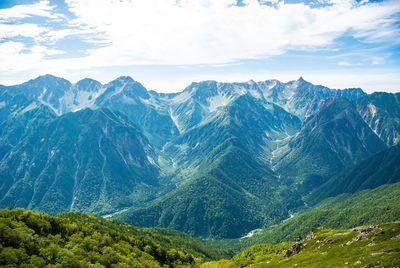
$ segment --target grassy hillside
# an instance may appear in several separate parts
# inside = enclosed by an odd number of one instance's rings
[[[199,242],[186,235],[173,231],[161,229],[142,229],[114,221],[94,216],[75,213],[62,214],[57,216],[27,210],[18,209],[14,210],[0,210],[0,266],[15,267],[51,267],[173,267],[181,265],[191,266],[200,263],[205,259],[216,259],[222,256],[221,252]]]
[[[278,243],[284,241],[297,241],[302,239],[312,230],[319,227],[336,228],[350,228],[366,224],[376,224],[400,220],[400,183],[384,185],[374,189],[361,191],[353,194],[343,194],[336,197],[327,199],[311,208],[281,223],[259,231],[250,238],[230,240],[213,241],[209,243],[215,246],[223,247],[229,249],[232,254],[252,245],[256,243]]]
[[[201,266],[203,268],[223,267],[227,268],[240,267],[305,267],[399,267],[400,263],[400,222],[367,226],[350,230],[346,229],[342,230],[338,229],[317,229],[305,240],[301,242],[285,242],[278,244],[258,244],[251,247],[236,255],[230,260],[223,260],[206,263]]]
[[[246,249],[229,260],[221,251],[203,244],[184,234],[167,229],[137,228],[116,221],[95,216],[76,213],[69,213],[56,216],[27,210],[0,210],[0,267],[201,267],[205,268],[220,267],[282,267],[342,267],[348,264],[354,267],[394,267],[400,264],[400,222],[372,225],[352,230],[326,229],[316,228],[302,242],[282,242],[278,244],[257,244]]]

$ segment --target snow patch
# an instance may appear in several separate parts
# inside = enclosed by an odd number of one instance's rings
[[[170,108],[169,113],[171,118],[176,127],[181,134],[183,132],[183,128],[182,127],[179,123],[178,117],[174,115],[172,110]]]
[[[148,161],[152,164],[155,165],[156,164],[153,158],[149,156],[147,156]]]
[[[185,91],[181,93],[174,97],[172,100],[174,103],[182,103],[190,99],[191,98],[191,94],[189,92]]]
[[[140,101],[145,104],[150,105],[152,105],[153,104],[151,99],[150,98],[148,99],[140,98]]]
[[[255,90],[251,90],[249,91],[251,95],[255,98],[260,99],[262,99],[262,95],[260,94],[261,93]]]
[[[368,107],[369,111],[372,117],[375,117],[375,115],[377,112],[377,108],[374,104],[370,103],[369,102]]]
[[[223,107],[227,105],[232,101],[232,97],[229,97],[225,95],[220,94],[215,96],[214,96],[209,99],[209,105],[208,109],[211,113],[212,112],[216,111],[219,107]]]
[[[126,103],[127,104],[136,104],[136,100],[131,97],[124,95],[122,97],[122,102]]]
[[[45,101],[44,97],[47,91],[47,88],[44,88],[43,92],[39,95],[38,100],[43,104],[47,106],[54,111],[57,115],[61,115],[61,112],[57,109],[50,103],[46,100]],[[52,93],[50,93],[50,95],[46,98],[49,99],[50,99],[52,95]]]

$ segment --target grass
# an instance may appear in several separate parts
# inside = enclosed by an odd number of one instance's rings
[[[258,244],[251,247],[236,255],[230,260],[221,260],[213,262],[208,262],[202,265],[201,268],[226,267],[282,267],[389,267],[400,267],[400,222],[396,222],[377,225],[375,229],[369,233],[365,239],[358,241],[353,240],[360,232],[349,229],[318,229],[314,230],[315,239],[301,241],[301,252],[288,258],[285,253],[297,242],[284,242],[277,244]]]

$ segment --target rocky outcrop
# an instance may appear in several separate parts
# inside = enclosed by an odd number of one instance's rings
[[[289,257],[297,254],[300,253],[300,252],[302,248],[302,243],[294,243],[296,244],[292,245],[291,249],[287,250],[285,254],[286,257]]]

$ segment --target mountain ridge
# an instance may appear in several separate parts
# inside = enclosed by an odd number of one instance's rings
[[[193,83],[180,92],[167,94],[149,91],[141,84],[130,77],[122,76],[104,85],[94,80],[84,79],[74,84],[48,74],[18,86],[0,87],[0,176],[1,207],[19,206],[51,212],[76,211],[107,215],[145,226],[172,227],[198,236],[226,238],[238,237],[256,228],[269,226],[287,218],[292,213],[305,206],[304,197],[335,174],[396,143],[400,132],[397,107],[398,99],[397,94],[366,94],[361,89],[334,90],[307,82],[302,78],[284,83],[272,79],[259,82],[227,83],[208,81]],[[233,205],[228,204],[221,196],[225,196]],[[30,195],[35,196],[34,201],[28,200]]]

